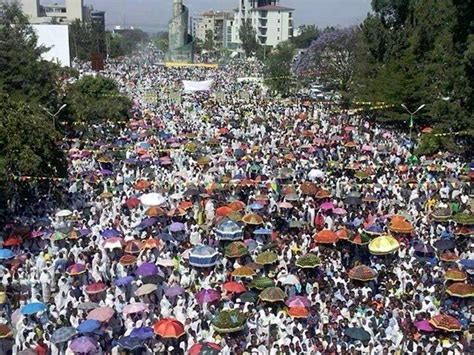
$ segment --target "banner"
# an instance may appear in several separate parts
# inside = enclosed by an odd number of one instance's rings
[[[185,92],[190,93],[200,91],[209,91],[213,83],[213,80],[199,81],[191,81],[183,80],[184,90]]]

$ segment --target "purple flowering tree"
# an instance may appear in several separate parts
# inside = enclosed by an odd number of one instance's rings
[[[324,33],[310,44],[311,45],[298,57],[293,66],[293,70],[297,76],[301,77],[318,76],[324,80],[336,83],[339,90],[343,91],[347,91],[354,74],[356,61],[357,37],[357,28],[351,27]]]

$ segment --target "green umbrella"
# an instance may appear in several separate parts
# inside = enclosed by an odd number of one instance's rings
[[[466,225],[474,225],[474,215],[466,213],[459,213],[455,215],[452,218],[453,221],[459,224]]]
[[[272,251],[266,251],[257,255],[256,260],[255,258],[256,263],[263,265],[269,265],[275,263],[278,259],[278,258],[277,254]]]
[[[230,310],[223,310],[212,320],[212,324],[215,330],[219,333],[229,333],[238,331],[242,330],[245,326],[246,321],[246,317],[241,311],[236,309]]]
[[[272,302],[277,302],[284,301],[287,295],[286,294],[281,288],[277,287],[269,287],[265,289],[260,293],[259,297],[262,301],[269,302],[274,303]]]
[[[275,284],[273,280],[267,277],[265,277],[261,276],[263,277],[258,277],[254,278],[250,284],[250,287],[255,288],[259,290],[262,290],[266,288],[275,286]]]
[[[295,265],[301,268],[314,268],[317,266],[321,265],[321,261],[317,255],[310,253],[308,253],[298,258]]]

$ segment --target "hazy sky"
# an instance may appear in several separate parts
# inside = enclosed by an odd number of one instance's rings
[[[339,25],[344,26],[358,23],[362,21],[370,9],[370,0],[280,0],[281,5],[291,7],[295,9],[295,21],[297,25],[304,24],[315,24],[323,27],[329,25]],[[171,8],[172,0],[85,0],[85,3],[93,5],[96,10],[106,10],[106,20],[107,24],[122,24],[125,20],[125,24],[152,26],[161,27],[166,26],[171,13]],[[225,10],[229,11],[238,6],[239,0],[184,0],[184,2],[190,9],[190,13],[198,13],[207,10]],[[45,2],[61,2],[61,0],[42,0]]]

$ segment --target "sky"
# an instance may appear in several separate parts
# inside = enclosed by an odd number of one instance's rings
[[[370,10],[370,0],[280,0],[280,5],[295,8],[294,16],[296,25],[307,24],[315,24],[321,27],[330,25],[337,26],[345,26],[360,23]],[[85,0],[86,5],[92,5],[96,10],[106,10],[106,25],[133,25],[138,27],[142,25],[143,29],[148,30],[155,28],[165,29],[171,13],[172,0]],[[197,14],[204,11],[213,10],[224,10],[229,11],[238,6],[239,0],[184,0],[185,5],[189,6],[191,14]],[[44,3],[61,2],[61,0],[43,0]]]

